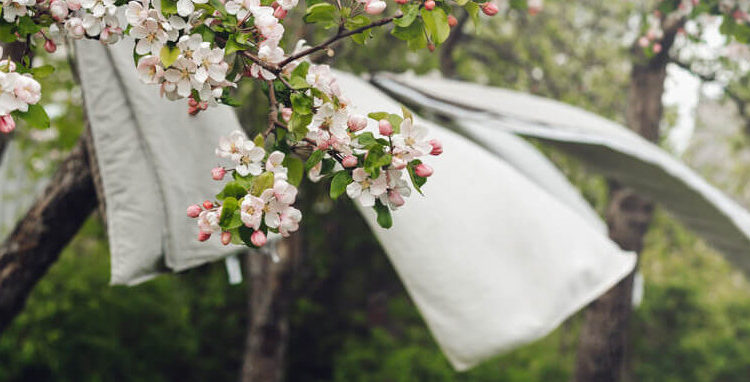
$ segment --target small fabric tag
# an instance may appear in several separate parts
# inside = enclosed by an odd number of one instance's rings
[[[235,285],[240,284],[243,280],[241,269],[240,262],[237,255],[231,255],[225,259],[225,263],[228,276],[228,281],[230,285]]]

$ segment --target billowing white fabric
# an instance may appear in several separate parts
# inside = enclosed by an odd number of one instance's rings
[[[555,101],[508,90],[442,79],[385,74],[376,77],[375,82],[406,102],[412,102],[452,117],[468,130],[478,121],[488,127],[540,139],[555,146],[580,159],[593,169],[633,188],[664,206],[669,212],[723,253],[727,259],[746,273],[750,273],[750,213],[673,156],[619,124],[580,109]]]
[[[218,185],[210,176],[210,169],[219,163],[213,152],[219,137],[240,127],[231,107],[212,108],[196,117],[188,116],[185,102],[172,102],[159,96],[159,87],[142,84],[133,65],[133,40],[127,39],[113,46],[105,47],[94,40],[76,41],[76,51],[87,113],[91,127],[106,198],[107,225],[111,255],[112,284],[134,284],[144,281],[169,268],[174,271],[180,271],[228,256],[237,251],[236,247],[224,247],[216,239],[201,243],[196,240],[198,229],[194,221],[186,216],[186,207],[216,194]]]
[[[406,206],[395,213],[393,229],[379,229],[370,210],[365,211],[366,219],[375,232],[445,354],[457,369],[463,370],[491,356],[544,336],[570,315],[600,295],[632,270],[636,256],[619,251],[587,218],[540,187],[493,154],[466,139],[432,124],[432,135],[445,143],[446,153],[429,161],[437,170],[426,187],[427,197],[413,195]],[[160,271],[161,253],[166,253],[166,266],[178,270],[229,255],[213,239],[208,246],[195,242],[196,224],[185,217],[185,206],[217,190],[206,174],[215,162],[212,149],[218,137],[240,127],[231,110],[219,107],[196,119],[186,116],[184,104],[160,100],[157,87],[141,85],[135,77],[129,43],[105,49],[93,41],[79,44],[80,68],[107,200],[108,225],[113,257],[113,282],[135,283]],[[398,105],[365,82],[352,76],[339,74],[341,86],[354,103],[368,110],[398,111]],[[121,267],[122,277],[114,280],[115,267]],[[132,147],[126,147],[120,139],[129,140]]]
[[[405,206],[394,213],[394,226],[388,230],[379,228],[370,209],[364,210],[367,222],[376,234],[443,351],[456,369],[464,370],[487,358],[542,337],[554,329],[565,319],[607,290],[633,269],[636,256],[624,253],[584,217],[528,179],[495,155],[464,138],[436,125],[420,120],[430,127],[430,136],[442,140],[445,150],[443,155],[426,159],[436,170],[424,189],[426,196],[412,195]],[[338,83],[354,105],[363,110],[399,112],[401,106],[365,82],[345,73],[337,73]]]
[[[29,175],[28,167],[29,163],[25,159],[21,148],[17,141],[12,140],[7,145],[3,153],[0,157],[0,242],[4,241],[14,228],[19,217],[26,213],[39,193],[48,184],[48,179],[44,177],[40,179]]]

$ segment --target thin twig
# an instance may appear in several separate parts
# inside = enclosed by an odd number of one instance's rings
[[[365,31],[377,27],[387,24],[398,18],[404,16],[400,14],[378,20],[368,25],[352,30],[346,31],[342,28],[339,28],[337,34],[320,44],[306,49],[298,53],[292,55],[279,63],[275,72],[276,73],[280,72],[286,65],[296,60],[326,48],[331,45],[342,39]]]

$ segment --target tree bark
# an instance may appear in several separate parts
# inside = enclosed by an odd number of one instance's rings
[[[73,237],[94,209],[97,201],[85,147],[85,135],[89,134],[87,128],[76,146],[62,163],[48,186],[29,211],[19,222],[11,234],[0,247],[0,334],[21,310],[32,288],[58,258],[60,253]]]
[[[614,382],[623,380],[627,373],[625,366],[627,343],[627,332],[632,309],[633,272],[587,308],[580,336],[576,364],[575,377],[576,382]],[[680,20],[665,28],[662,52],[648,59],[644,59],[641,48],[634,48],[635,61],[631,74],[626,120],[628,127],[652,142],[657,142],[659,138],[659,127],[663,111],[662,98],[666,76],[666,67],[669,61],[668,52],[673,43],[677,30],[683,24]],[[652,218],[653,206],[649,200],[638,195],[631,189],[622,186],[614,181],[610,181],[610,200],[607,210],[606,218],[609,230],[609,237],[623,249],[640,253],[643,247],[643,240]]]
[[[291,282],[295,267],[301,256],[301,231],[276,243],[276,248],[278,258],[276,262],[265,254],[252,254],[248,256],[247,266],[250,277],[249,288],[248,316],[249,320],[246,338],[246,348],[243,362],[241,382],[279,382],[283,380],[284,374],[285,356],[289,335],[288,309],[292,298],[292,287]]]

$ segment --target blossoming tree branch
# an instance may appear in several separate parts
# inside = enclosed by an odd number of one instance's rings
[[[11,133],[19,119],[34,128],[48,128],[50,120],[40,104],[41,85],[35,80],[54,72],[51,66],[31,67],[32,47],[41,45],[50,54],[63,39],[97,39],[103,44],[115,44],[126,34],[135,40],[133,60],[142,82],[158,86],[163,96],[171,100],[187,99],[188,112],[193,115],[218,104],[237,105],[230,93],[244,79],[260,81],[268,95],[268,125],[253,140],[238,131],[220,139],[216,155],[227,160],[227,166],[214,168],[211,175],[217,182],[229,178],[214,199],[187,207],[189,217],[197,218],[201,242],[218,233],[222,243],[262,247],[270,231],[286,236],[297,230],[303,214],[294,207],[298,186],[305,174],[311,181],[330,180],[330,197],[335,199],[343,194],[376,211],[378,224],[388,229],[392,223],[391,211],[403,206],[414,188],[418,193],[434,171],[422,158],[443,153],[441,143],[427,138],[427,132],[405,108],[400,115],[374,111],[366,115],[355,113],[328,66],[311,64],[309,56],[347,38],[363,46],[372,36],[372,29],[392,24],[391,35],[406,42],[410,49],[433,49],[446,40],[457,19],[451,14],[461,6],[476,20],[480,12],[492,16],[500,11],[495,3],[471,0],[395,0],[399,9],[386,17],[387,2],[380,0],[338,0],[334,2],[308,1],[303,20],[333,31],[331,37],[313,47],[300,40],[289,53],[283,48],[284,20],[299,0],[163,0],[159,3],[148,0],[2,0],[2,17],[0,21],[0,42],[24,42],[27,49],[21,62],[0,61],[0,132]],[[364,131],[369,119],[377,121],[377,132]],[[530,6],[524,1],[512,1],[514,7],[522,8]],[[122,25],[118,9],[123,8],[126,25]]]

